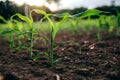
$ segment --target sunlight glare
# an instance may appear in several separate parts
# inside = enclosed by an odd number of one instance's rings
[[[25,3],[30,4],[28,5],[32,5],[41,6],[45,4],[45,0],[10,0],[13,1],[19,5],[21,5]]]
[[[56,3],[52,2],[51,4],[46,3],[45,6],[47,7],[52,11],[57,11],[58,9],[58,5]]]
[[[26,0],[26,4],[27,3],[30,5],[42,6],[45,2],[45,0]]]
[[[30,5],[33,6],[31,5],[39,6],[43,6],[43,5],[47,7],[52,11],[54,11],[58,10],[58,5],[57,4],[53,2],[50,4],[47,3],[46,0],[10,0],[13,1],[19,5],[21,5],[25,3]]]

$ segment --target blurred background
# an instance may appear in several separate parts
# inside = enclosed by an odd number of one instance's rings
[[[5,19],[9,19],[11,15],[15,14],[16,13],[20,13],[24,15],[28,16],[29,12],[29,10],[34,9],[40,9],[44,10],[48,13],[60,13],[67,12],[71,14],[74,14],[82,12],[88,9],[92,9],[93,8],[104,11],[110,12],[112,16],[113,14],[115,15],[117,14],[115,10],[116,8],[119,12],[120,10],[120,0],[0,0],[0,15],[4,17]],[[37,19],[39,16],[38,14],[34,13],[33,12],[33,17],[36,18],[35,20],[37,21]]]

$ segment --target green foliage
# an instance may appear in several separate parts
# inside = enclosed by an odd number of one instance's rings
[[[120,26],[120,12],[117,17],[117,21],[119,28]]]
[[[6,23],[7,21],[1,16],[0,15],[0,20],[1,20]]]
[[[120,12],[117,10],[116,9],[117,13],[117,21],[118,29],[116,33],[116,35],[120,36]]]
[[[118,10],[116,10],[117,14],[117,23],[120,28],[120,14]]]
[[[93,9],[89,9],[91,10],[88,10],[84,12],[73,15],[73,17],[77,17],[82,18],[88,17],[94,15],[95,17],[95,15],[99,16],[100,12],[101,13],[103,12],[98,10]]]
[[[63,29],[70,29],[70,27],[72,31],[74,30],[78,31],[78,28],[83,29],[87,32],[89,33],[90,30],[88,29],[97,29],[97,34],[98,40],[101,40],[101,35],[100,33],[102,29],[106,29],[110,32],[112,32],[114,27],[113,27],[114,25],[111,26],[111,23],[112,17],[110,16],[101,15],[101,13],[108,13],[106,12],[105,12],[93,9],[88,10],[81,13],[76,14],[72,15],[68,13],[56,14],[49,14],[42,10],[34,9],[30,12],[29,18],[21,14],[17,13],[12,16],[11,15],[10,21],[5,20],[2,16],[0,16],[0,20],[1,20],[6,23],[4,24],[0,24],[2,26],[0,31],[1,35],[8,36],[8,39],[10,43],[10,45],[9,45],[11,49],[14,47],[15,47],[15,42],[18,41],[18,47],[16,47],[16,50],[25,49],[27,49],[27,47],[23,45],[22,46],[23,41],[20,41],[24,38],[28,38],[29,42],[30,40],[29,52],[30,50],[30,55],[33,59],[35,61],[39,59],[41,54],[43,54],[49,57],[49,62],[50,66],[54,66],[54,63],[61,61],[61,58],[55,59],[54,58],[54,51],[56,47],[54,45],[55,40],[57,32]],[[33,56],[33,49],[34,43],[36,43],[39,39],[44,40],[43,41],[46,45],[48,41],[50,45],[50,53],[46,52],[40,52]],[[32,13],[33,12],[35,12],[39,14],[44,15],[39,22],[33,22]],[[50,39],[49,42],[47,36],[40,34],[40,31],[44,30],[44,28],[51,29],[47,31],[50,31]],[[119,21],[120,15],[118,14],[117,18],[115,17],[116,20],[118,25],[119,25]],[[50,17],[56,17],[60,19],[59,21],[55,21]],[[97,16],[100,18],[98,19],[92,19],[91,16]],[[19,21],[15,19],[13,19],[17,17],[22,21]],[[81,54],[81,50],[80,48],[80,52]],[[58,45],[57,47],[59,47]],[[93,27],[94,26],[96,27]],[[35,36],[36,35],[38,36]]]
[[[19,31],[18,30],[15,25],[15,24],[10,21],[6,21],[6,25],[7,23],[6,29],[4,29],[1,33],[1,35],[6,36],[7,34],[8,38],[10,44],[9,45],[10,49],[13,49],[15,47],[15,43],[14,43],[16,39],[16,35],[17,36]]]
[[[56,34],[59,29],[59,27],[62,23],[68,19],[68,14],[57,15],[53,15],[56,16],[62,17],[62,18],[59,22],[53,23],[55,22],[51,20],[50,17],[51,16],[53,16],[52,14],[48,14],[44,11],[42,10],[38,10],[34,9],[36,10],[32,10],[38,13],[39,14],[45,15],[44,16],[44,18],[46,18],[50,24],[51,25],[50,28],[50,55],[49,53],[50,66],[53,66],[54,62],[54,60],[52,59],[54,59],[53,55],[54,51],[54,42]]]
[[[32,52],[32,48],[33,48],[33,34],[34,32],[33,32],[33,20],[32,17],[30,16],[30,18],[27,17],[20,14],[18,13],[12,16],[11,16],[11,20],[13,20],[14,17],[16,16],[19,17],[21,20],[26,21],[28,25],[28,31],[27,32],[24,32],[25,34],[29,34],[29,37],[30,37],[30,55],[32,58],[33,52]],[[23,33],[23,32],[22,33]]]

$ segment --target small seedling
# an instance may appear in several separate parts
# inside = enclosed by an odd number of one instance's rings
[[[38,34],[35,30],[33,24],[33,19],[31,13],[32,15],[32,11],[31,10],[29,17],[24,16],[18,13],[12,16],[11,15],[11,20],[14,20],[14,16],[15,18],[16,16],[21,19],[21,20],[26,22],[27,24],[27,29],[28,30],[19,32],[19,36],[23,35],[24,34],[28,34],[29,35],[30,43],[30,47],[29,47],[31,59],[33,55],[33,47],[34,43],[38,40],[35,40],[39,38],[37,38],[34,40],[33,41],[34,34]],[[22,46],[22,48],[25,48],[25,46]],[[19,49],[19,48],[18,47],[18,49]]]
[[[53,67],[54,62],[57,62],[61,59],[58,59],[54,61],[53,52],[54,54],[54,46],[55,38],[56,34],[59,29],[59,27],[63,22],[67,20],[68,16],[68,14],[56,15],[51,14],[47,14],[45,11],[41,10],[35,10],[37,9],[33,10],[34,11],[39,14],[45,15],[44,16],[44,18],[46,18],[50,24],[51,25],[50,28],[50,51],[49,58],[50,62],[49,62],[51,67],[52,65]],[[63,17],[61,18],[63,19],[58,22],[54,23],[55,22],[51,20],[50,17],[51,16],[56,16]]]

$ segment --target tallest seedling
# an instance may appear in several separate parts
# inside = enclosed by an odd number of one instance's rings
[[[44,16],[44,18],[46,18],[50,24],[50,50],[49,59],[50,61],[49,62],[50,66],[54,66],[53,65],[55,61],[54,60],[53,52],[54,54],[54,46],[55,38],[56,34],[59,29],[59,26],[68,19],[68,14],[59,15],[47,14],[45,11],[41,10],[35,10],[37,9],[33,10],[34,11],[39,14],[45,15]],[[51,20],[50,17],[51,16],[61,17],[62,19],[58,22],[57,22],[53,23],[55,22]]]
[[[64,16],[63,16],[61,21],[54,23],[51,21],[52,20],[48,18],[49,21],[51,25],[51,30],[50,31],[51,35],[50,33],[50,40],[51,38],[50,43],[50,57],[49,55],[50,59],[50,65],[53,66],[54,60],[53,59],[54,45],[55,38],[56,34],[59,29],[59,26],[68,19],[68,14],[64,14]]]

